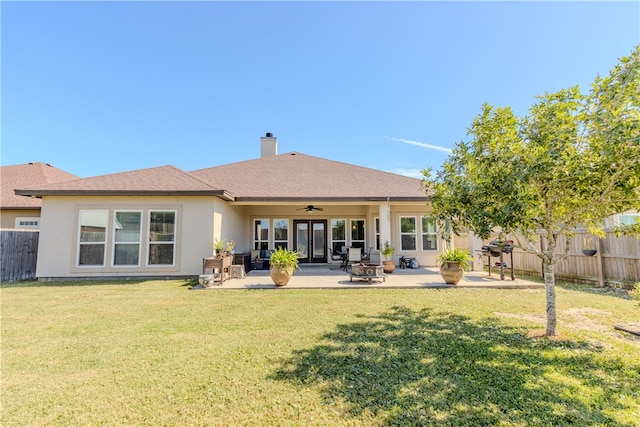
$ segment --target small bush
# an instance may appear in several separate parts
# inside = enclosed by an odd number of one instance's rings
[[[636,282],[638,283],[635,283],[633,288],[632,297],[635,300],[640,301],[640,282]]]

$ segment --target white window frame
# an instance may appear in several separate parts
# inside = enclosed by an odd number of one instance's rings
[[[39,229],[40,221],[40,217],[15,217],[15,229]]]
[[[77,239],[76,268],[82,269],[93,268],[102,268],[106,267],[107,247],[107,243],[109,240],[109,215],[110,213],[108,209],[81,209],[78,212]],[[92,241],[82,242],[82,217],[84,213],[88,213],[90,212],[97,214],[101,213],[106,214],[106,219],[104,235],[104,241]],[[104,248],[103,251],[103,257],[102,264],[92,264],[88,265],[86,264],[80,265],[80,259],[82,251],[81,249],[83,245],[97,245],[102,244]]]
[[[273,218],[273,249],[276,249],[280,246],[284,248],[289,248],[290,226],[289,219],[285,218]],[[282,221],[286,224],[286,230],[287,238],[284,240],[276,240],[276,224]]]
[[[331,244],[331,246],[332,250],[335,246],[335,243],[341,242],[343,243],[339,246],[343,246],[346,248],[348,244],[347,241],[347,225],[346,227],[347,222],[346,218],[331,218],[330,221]],[[344,233],[344,240],[340,239],[338,239],[334,240],[334,232],[333,234],[334,227],[334,223],[339,223],[337,222],[341,221],[345,224],[343,229]]]
[[[421,247],[422,251],[438,251],[438,241],[437,237],[438,231],[437,221],[435,217],[428,215],[424,215],[419,219],[421,219],[420,223],[421,239]],[[424,248],[424,236],[435,236],[435,248]],[[434,227],[434,231],[424,230],[424,219],[428,219],[432,219]]]
[[[269,250],[270,246],[270,242],[271,232],[270,228],[271,226],[271,220],[268,218],[255,218],[253,221],[253,232],[252,230],[254,244],[253,245],[253,250],[261,250],[264,248],[261,248],[262,243],[266,242],[266,250]],[[257,222],[260,221],[263,225],[266,221],[266,228],[267,238],[262,240],[262,236],[258,236],[257,227]],[[261,226],[261,232],[265,229]]]
[[[350,246],[355,248],[354,243],[362,243],[362,247],[363,251],[367,251],[366,244],[366,220],[363,218],[351,218],[349,222],[349,228]],[[354,239],[353,236],[354,228],[353,230],[354,222],[356,223],[361,222],[363,231],[363,239]]]
[[[147,221],[145,233],[146,233],[146,258],[145,265],[149,268],[157,268],[174,267],[176,262],[177,240],[178,210],[174,209],[152,208],[147,210],[146,221]],[[173,240],[169,241],[152,241],[150,238],[152,221],[151,220],[151,215],[156,212],[170,213],[174,213],[173,236]],[[151,245],[173,245],[172,262],[169,264],[150,264],[151,249]]]
[[[632,225],[636,223],[636,218],[640,217],[640,213],[626,213],[624,214],[619,214],[618,217],[618,224],[622,226],[627,225]]]
[[[418,243],[417,239],[418,231],[418,226],[417,217],[414,215],[403,215],[398,217],[399,223],[399,228],[398,228],[400,236],[400,251],[407,252],[414,252],[418,250]],[[414,220],[414,232],[402,232],[402,222],[403,218],[409,218]],[[414,244],[414,248],[406,248],[402,245],[404,244],[403,237],[405,236],[413,236]]]
[[[137,209],[113,209],[112,244],[111,266],[115,268],[127,268],[140,267],[141,263],[142,249],[142,239],[145,232],[144,215],[144,211]],[[140,214],[139,234],[138,241],[128,241],[116,242],[116,236],[117,214],[121,212],[132,212]],[[120,244],[127,245],[138,244],[138,264],[115,264],[116,252],[116,246]],[[174,244],[176,239],[174,232]],[[174,265],[175,263],[175,252],[174,254]],[[159,266],[154,264],[153,267]],[[176,215],[176,221],[177,219],[177,213]],[[174,228],[175,230],[175,223]]]
[[[375,216],[374,221],[374,229],[375,227],[374,234],[374,246],[375,250],[379,251],[380,249],[380,218]]]

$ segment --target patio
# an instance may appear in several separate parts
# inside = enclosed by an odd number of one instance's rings
[[[350,274],[342,270],[338,265],[328,264],[318,264],[316,265],[302,265],[300,270],[295,271],[294,275],[286,286],[279,288],[274,285],[267,270],[251,270],[244,279],[227,279],[222,286],[214,286],[206,289],[309,289],[326,288],[337,289],[364,288],[368,287],[377,288],[482,288],[523,289],[544,288],[543,284],[528,280],[521,279],[516,276],[515,280],[501,280],[494,272],[490,277],[486,271],[476,271],[466,272],[458,285],[446,285],[436,267],[424,267],[417,269],[400,269],[396,267],[394,272],[387,275],[385,281],[375,279],[372,284],[365,280],[358,280],[355,276],[351,282]]]

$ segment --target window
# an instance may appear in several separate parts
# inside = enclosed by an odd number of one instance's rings
[[[39,224],[40,218],[38,217],[17,217],[15,220],[15,228],[18,229],[37,229],[39,228]]]
[[[422,250],[437,250],[437,234],[436,221],[434,217],[422,216]]]
[[[86,266],[103,267],[105,264],[105,251],[107,235],[108,214],[108,210],[81,210],[79,213],[79,233],[77,266]]]
[[[269,219],[255,219],[254,222],[254,249],[259,250],[269,250]]]
[[[286,219],[274,219],[274,248],[276,249],[279,247],[286,249],[288,248],[288,235],[289,221]]]
[[[346,248],[346,237],[345,228],[346,220],[342,219],[332,219],[331,222],[332,248],[332,253],[337,253],[342,252],[343,248]]]
[[[174,265],[175,236],[176,211],[149,211],[148,264],[150,266]]]
[[[353,219],[350,221],[351,227],[351,247],[365,248],[365,221],[362,219]]]
[[[618,220],[620,225],[623,226],[628,225],[632,225],[636,224],[637,221],[640,221],[640,213],[638,214],[623,214],[619,215],[619,219]]]
[[[375,223],[375,248],[376,250],[380,250],[380,221],[379,217],[376,217],[374,221]]]
[[[417,241],[416,217],[410,217],[400,217],[400,227],[401,247],[401,251],[417,251],[416,239]]]
[[[141,226],[142,211],[115,211],[114,226],[113,236],[114,234],[113,266],[139,266],[140,254]]]

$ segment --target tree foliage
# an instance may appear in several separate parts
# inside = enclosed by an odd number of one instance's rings
[[[496,227],[515,238],[541,232],[546,242],[542,250],[529,239],[519,239],[516,245],[539,256],[543,261],[547,291],[547,335],[556,335],[555,317],[554,266],[557,260],[556,247],[559,236],[568,236],[575,227],[581,225],[596,231],[605,217],[631,209],[640,209],[640,45],[628,57],[622,58],[606,78],[596,78],[588,94],[582,94],[577,86],[540,96],[524,118],[515,116],[509,107],[497,108],[484,103],[480,114],[473,120],[468,133],[472,139],[457,144],[439,172],[424,170],[425,186],[432,199],[434,213],[442,220],[449,220],[455,233],[464,226],[485,240]]]

